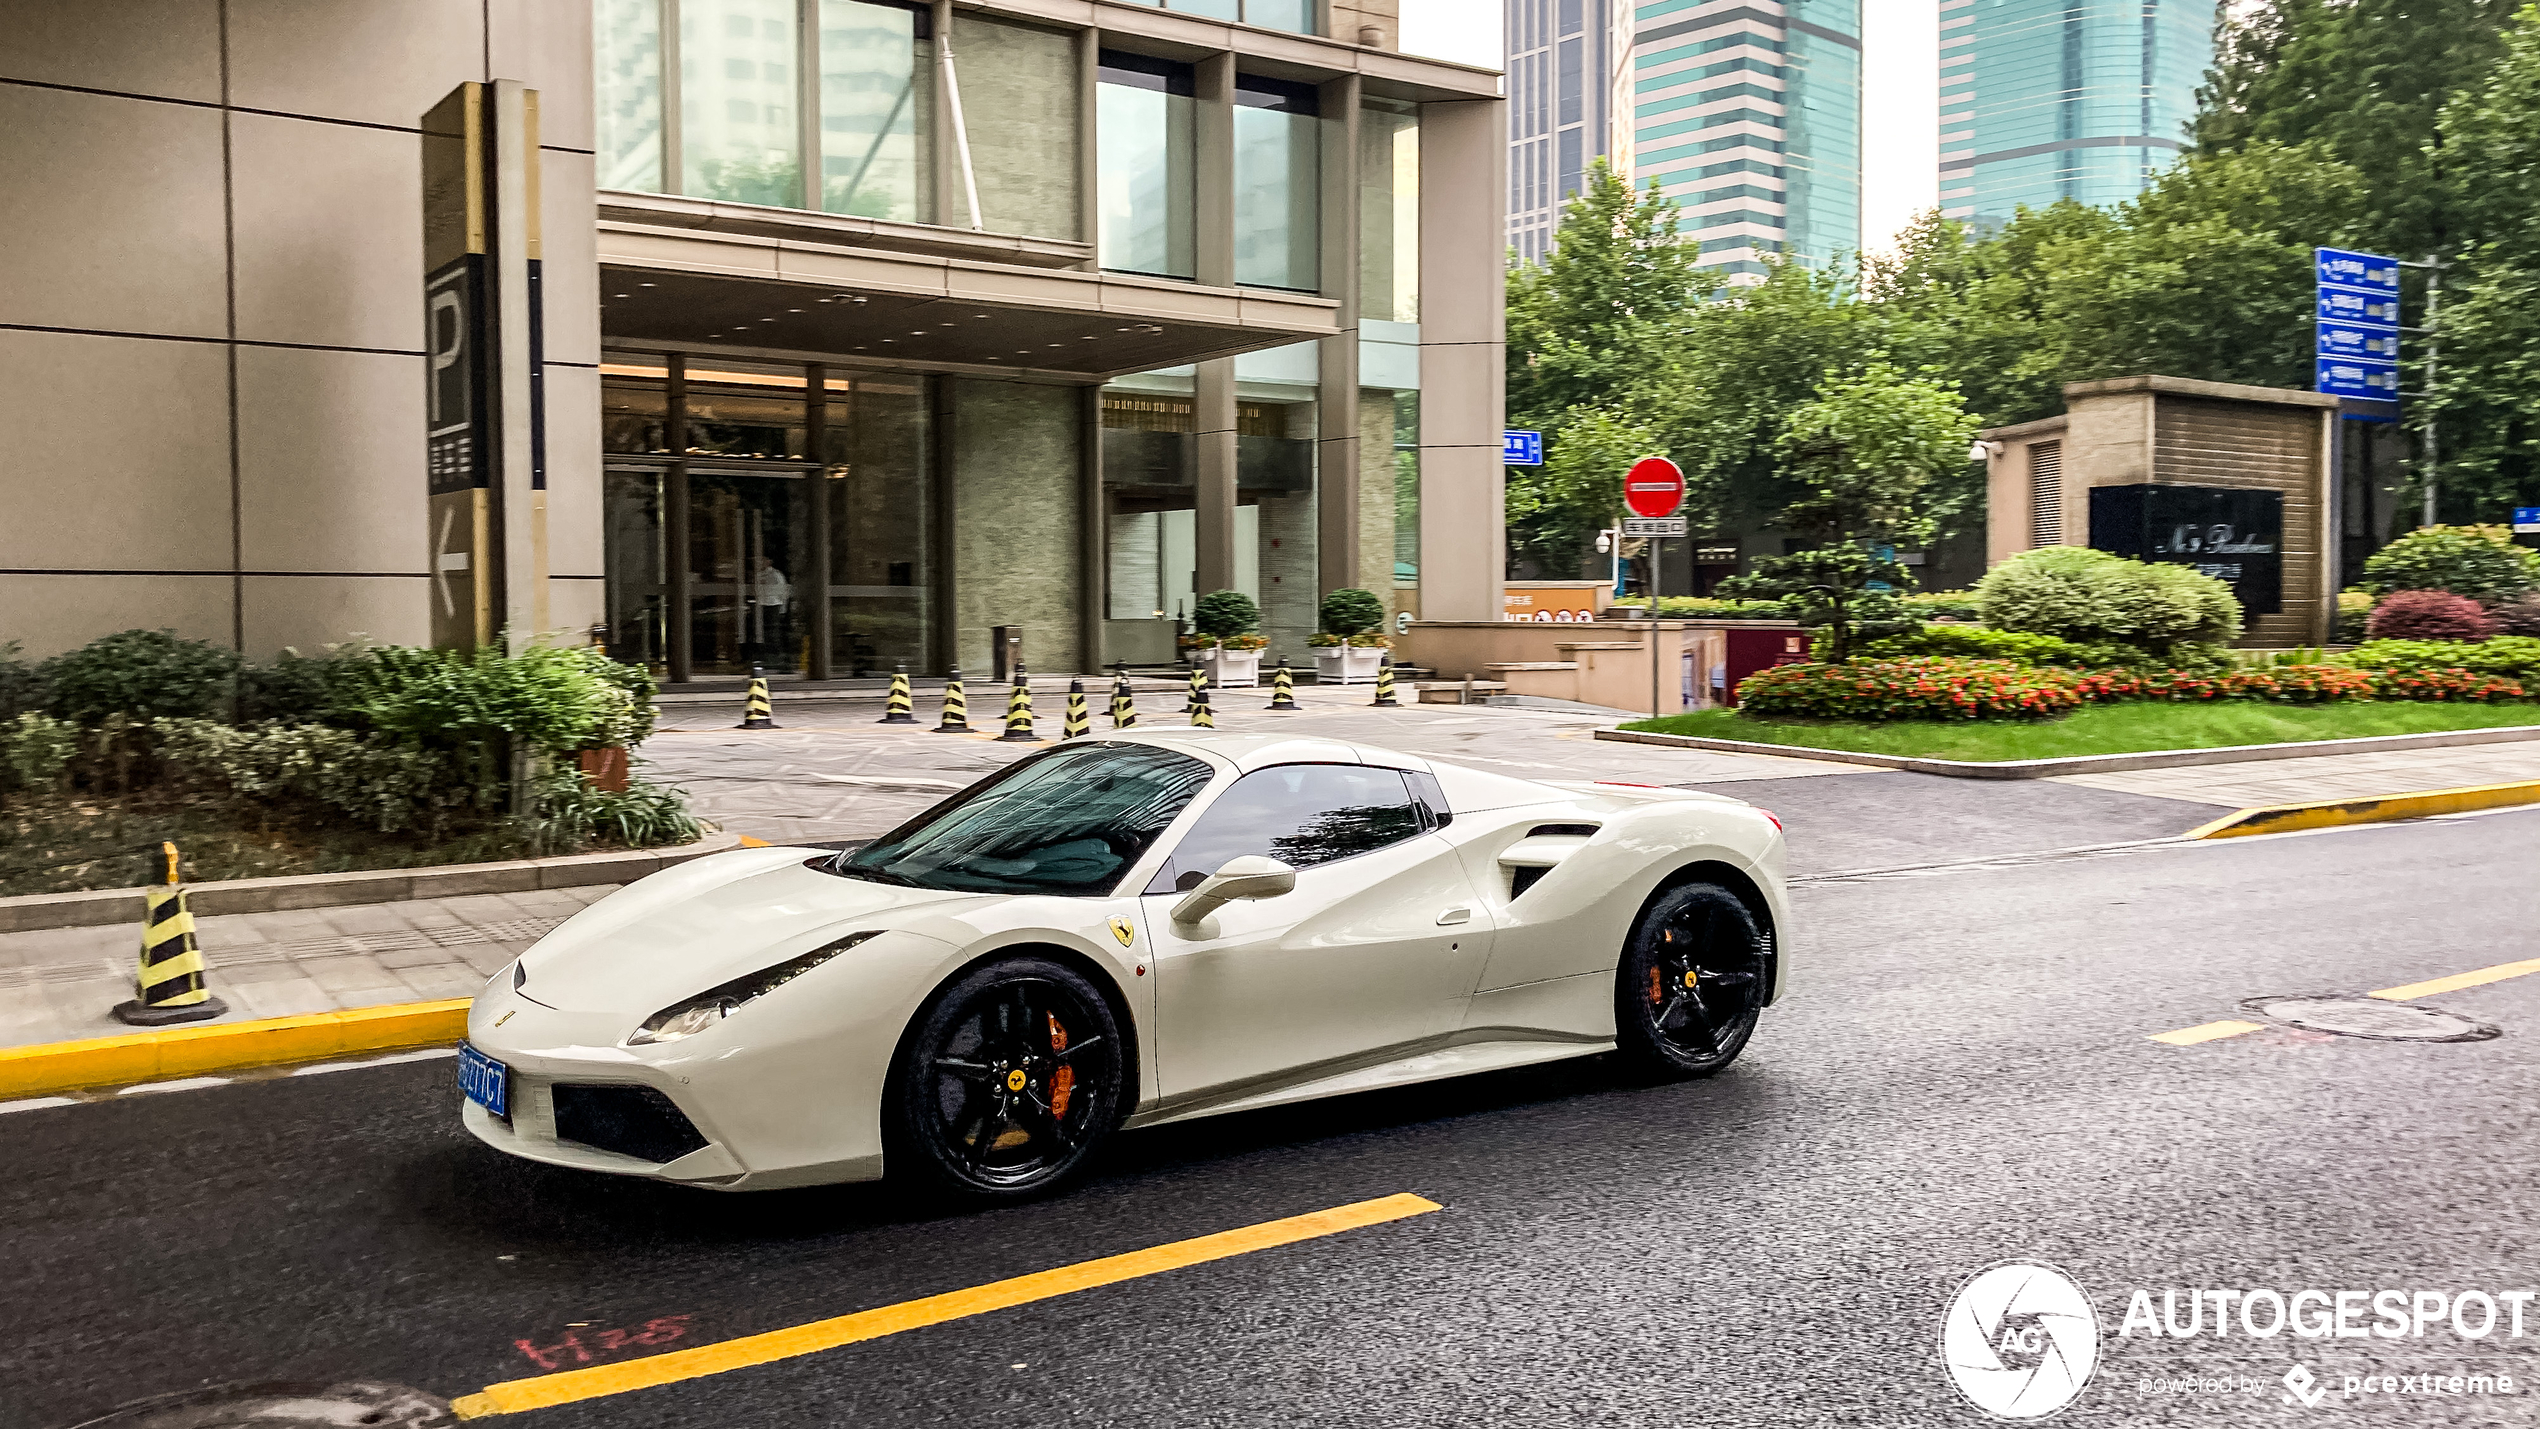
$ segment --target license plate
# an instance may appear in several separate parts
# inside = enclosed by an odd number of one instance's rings
[[[464,1096],[497,1117],[508,1118],[508,1071],[507,1066],[462,1043],[458,1049],[458,1081]]]

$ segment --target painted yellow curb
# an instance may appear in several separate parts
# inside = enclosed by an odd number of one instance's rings
[[[2195,839],[2221,838],[2285,832],[2423,817],[2540,802],[2540,780],[2415,792],[2346,801],[2288,804],[2241,809],[2190,832],[2185,837]]]
[[[367,1007],[330,1013],[151,1031],[103,1038],[0,1049],[0,1099],[39,1096],[72,1090],[223,1073],[258,1067],[456,1043],[463,1038],[470,998]]]

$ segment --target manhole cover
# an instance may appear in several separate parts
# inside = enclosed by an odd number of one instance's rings
[[[2379,1040],[2438,1042],[2462,1042],[2491,1039],[2501,1035],[2498,1027],[2434,1008],[2352,994],[2339,993],[2250,999],[2242,1004],[2243,1009],[2285,1024],[2327,1033]]]
[[[387,1383],[352,1381],[329,1384],[289,1383],[232,1384],[185,1391],[137,1402],[77,1425],[72,1429],[449,1429],[458,1422],[445,1401],[418,1390]]]

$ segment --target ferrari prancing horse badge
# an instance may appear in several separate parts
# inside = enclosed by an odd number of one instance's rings
[[[1114,917],[1109,920],[1109,926],[1115,938],[1124,948],[1132,945],[1134,938],[1133,924],[1128,919],[1121,917]]]

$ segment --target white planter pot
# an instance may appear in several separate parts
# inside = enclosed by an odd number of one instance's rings
[[[1214,689],[1253,687],[1259,685],[1260,650],[1212,649],[1204,653],[1202,665]]]
[[[1315,652],[1318,682],[1328,684],[1366,683],[1376,680],[1381,662],[1388,652],[1382,648],[1336,647],[1316,647]]]

